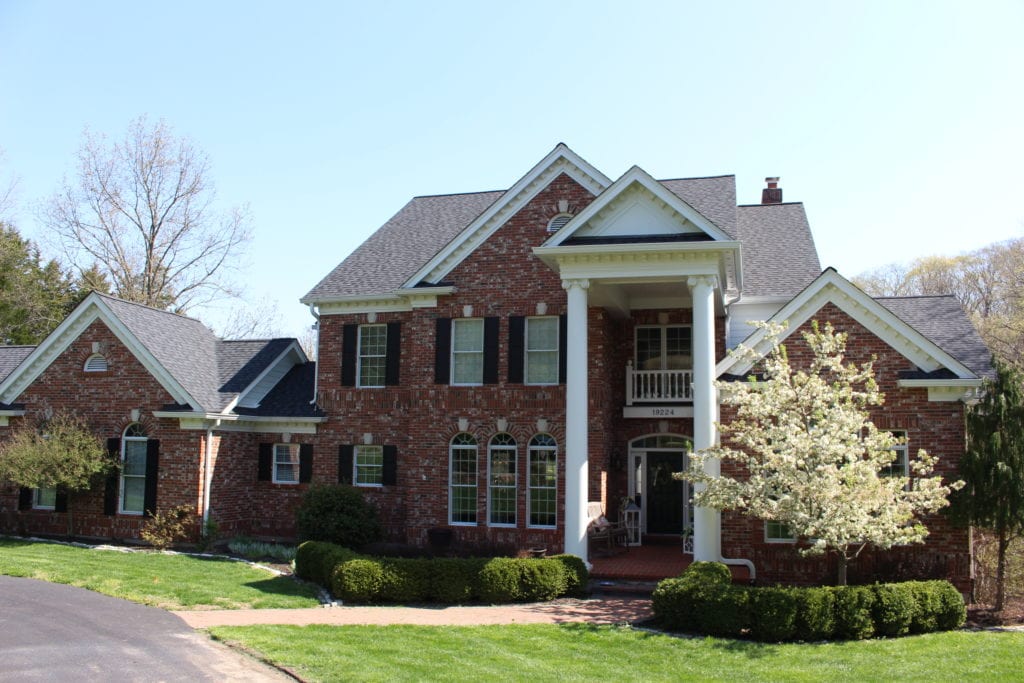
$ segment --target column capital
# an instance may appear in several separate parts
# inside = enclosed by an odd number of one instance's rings
[[[567,292],[573,288],[579,288],[585,290],[589,289],[590,283],[589,279],[577,279],[563,279],[562,282],[563,290],[564,288]]]
[[[717,277],[712,275],[697,275],[688,277],[687,284],[691,289],[693,289],[699,286],[707,286],[714,289],[717,283]]]

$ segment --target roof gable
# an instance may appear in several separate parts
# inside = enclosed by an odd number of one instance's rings
[[[783,339],[800,327],[827,303],[831,303],[869,330],[926,373],[946,370],[959,379],[978,380],[978,375],[947,351],[841,276],[833,268],[828,268],[820,276],[777,312],[769,321],[786,324]],[[751,370],[751,362],[731,353],[716,366],[716,377],[727,374],[742,375]],[[765,329],[758,329],[742,342],[746,346],[752,348],[762,356],[767,354],[770,349]]]

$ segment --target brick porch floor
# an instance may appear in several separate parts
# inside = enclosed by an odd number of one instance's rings
[[[682,553],[681,542],[669,544],[649,543],[639,546],[629,547],[626,551],[610,555],[597,554],[590,557],[592,578],[602,580],[637,581],[656,581],[666,578],[678,576],[693,560],[693,555]],[[748,569],[741,566],[730,566],[734,581],[749,581]]]

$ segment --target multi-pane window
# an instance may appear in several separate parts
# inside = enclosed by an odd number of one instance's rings
[[[559,376],[558,362],[559,356],[559,321],[557,317],[534,317],[526,319],[526,384],[557,384]]]
[[[557,494],[557,448],[555,440],[548,434],[538,434],[530,440],[528,450],[528,527],[556,527]]]
[[[300,468],[300,449],[298,444],[274,444],[273,482],[283,484],[299,484]]]
[[[516,443],[513,437],[506,433],[501,433],[492,438],[489,445],[489,471],[488,475],[489,487],[489,524],[514,526],[516,522],[517,456]]]
[[[131,425],[125,430],[121,446],[121,457],[122,463],[120,481],[120,512],[127,514],[144,514],[147,453],[147,438],[141,425],[136,423]]]
[[[379,445],[359,445],[354,448],[354,485],[378,486],[383,484],[383,447]]]
[[[471,385],[482,384],[483,380],[484,352],[484,319],[457,319],[452,321],[452,347],[451,370],[451,383],[455,385]]]
[[[891,463],[881,469],[879,473],[880,476],[888,476],[909,477],[908,445],[905,431],[898,431],[894,430],[890,433],[897,439],[897,443],[893,445],[892,449],[895,454],[895,460]]]
[[[786,524],[778,521],[770,521],[765,521],[765,537],[767,542],[791,542],[795,541],[795,537]]]
[[[386,377],[387,326],[383,324],[359,325],[358,350],[358,387],[385,387]]]
[[[636,328],[636,370],[686,370],[692,368],[692,351],[691,328],[687,326],[641,326]]]
[[[450,523],[455,524],[477,524],[477,457],[478,453],[476,440],[471,434],[459,433],[453,439],[450,446]]]
[[[32,507],[35,509],[52,510],[56,508],[56,488],[38,488],[33,490],[33,503]]]

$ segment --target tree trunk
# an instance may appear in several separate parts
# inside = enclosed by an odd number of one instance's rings
[[[996,578],[996,597],[994,607],[996,611],[1003,611],[1005,600],[1005,576],[1006,554],[1009,544],[1009,540],[1005,534],[1000,534],[998,542]]]
[[[840,552],[838,555],[838,560],[837,583],[838,586],[843,586],[847,585],[847,558],[844,552]]]

